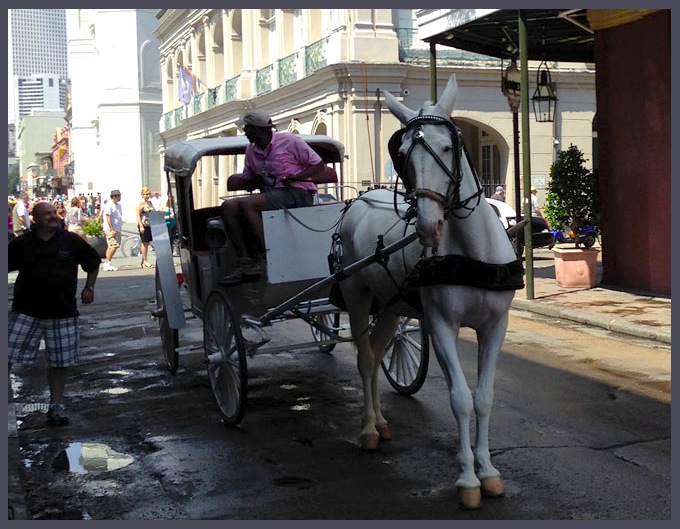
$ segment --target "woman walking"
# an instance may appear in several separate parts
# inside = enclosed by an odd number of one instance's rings
[[[141,192],[142,200],[138,205],[136,209],[136,213],[138,229],[141,239],[141,255],[142,259],[141,264],[141,268],[152,268],[153,266],[147,259],[149,244],[152,240],[152,236],[150,224],[150,212],[155,210],[150,200],[151,192],[148,187],[143,187]]]

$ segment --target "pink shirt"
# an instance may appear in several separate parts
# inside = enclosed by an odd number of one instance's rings
[[[297,175],[311,166],[319,164],[322,160],[318,154],[303,140],[295,134],[287,132],[274,132],[270,143],[264,150],[252,142],[247,148],[245,154],[244,175],[254,175],[263,170],[278,177]],[[290,185],[308,190],[312,193],[316,193],[316,185],[310,181],[291,181]],[[286,187],[278,178],[274,188],[281,188]]]

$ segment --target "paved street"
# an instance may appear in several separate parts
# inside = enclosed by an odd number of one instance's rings
[[[411,399],[397,395],[383,378],[380,390],[394,438],[373,455],[359,451],[357,443],[361,397],[355,354],[349,344],[339,344],[331,354],[296,349],[249,359],[249,395],[245,419],[237,429],[223,427],[214,406],[200,349],[202,334],[201,320],[191,319],[180,333],[180,345],[200,348],[181,355],[177,376],[169,376],[163,360],[157,326],[148,313],[155,306],[154,271],[139,268],[138,258],[114,258],[119,272],[101,272],[94,305],[82,307],[82,364],[75,370],[67,391],[72,424],[58,429],[46,427],[43,415],[48,396],[41,367],[21,367],[12,376],[28,517],[40,519],[274,519],[670,519],[670,345],[613,333],[600,328],[556,320],[522,310],[512,310],[510,326],[497,370],[490,440],[494,464],[502,471],[507,497],[483,502],[480,511],[459,510],[455,490],[457,437],[442,372],[432,356],[425,386]],[[274,343],[309,341],[312,335],[307,325],[295,321],[271,328]],[[475,335],[464,329],[460,342],[462,360],[469,380],[474,381]]]

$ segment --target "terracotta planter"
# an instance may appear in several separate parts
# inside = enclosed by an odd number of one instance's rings
[[[553,251],[555,262],[555,274],[558,285],[562,287],[571,288],[595,288],[596,282],[597,262],[598,250],[594,249],[564,248],[554,248]]]
[[[89,244],[97,251],[100,257],[105,258],[106,252],[108,246],[106,238],[104,235],[97,236],[93,236],[87,235],[87,239]]]

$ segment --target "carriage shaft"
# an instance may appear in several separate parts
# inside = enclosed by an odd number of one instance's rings
[[[264,324],[300,303],[319,290],[337,281],[340,281],[345,278],[377,261],[386,257],[415,241],[418,237],[418,233],[414,232],[406,236],[383,248],[378,250],[373,254],[363,258],[349,265],[342,270],[342,277],[339,278],[337,274],[329,276],[308,287],[300,293],[281,304],[271,309],[264,314],[259,321]]]

